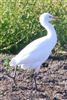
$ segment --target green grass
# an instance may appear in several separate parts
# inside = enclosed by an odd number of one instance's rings
[[[54,25],[56,29],[58,36],[58,43],[57,48],[59,48],[59,49],[65,46],[63,45],[67,43],[67,16],[66,18],[67,14],[67,4],[65,0],[61,1],[63,0],[0,0],[0,52],[15,53],[19,52],[20,50],[33,40],[42,36],[46,35],[46,32],[44,28],[42,27],[41,26],[39,22],[39,18],[40,14],[42,14],[44,12],[49,12],[54,15],[59,16],[60,19],[57,21],[53,22]]]

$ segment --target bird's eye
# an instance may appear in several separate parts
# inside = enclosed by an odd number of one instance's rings
[[[49,18],[52,18],[52,16],[49,16]]]

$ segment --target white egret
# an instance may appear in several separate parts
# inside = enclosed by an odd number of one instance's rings
[[[10,62],[10,66],[12,66],[16,67],[18,65],[22,66],[20,67],[26,69],[30,68],[30,69],[34,70],[34,74],[35,72],[34,76],[36,74],[39,72],[40,67],[42,64],[42,63],[46,61],[51,53],[53,48],[54,48],[57,42],[57,37],[56,32],[54,28],[50,22],[51,21],[55,19],[57,19],[57,17],[52,15],[48,13],[44,13],[40,16],[39,20],[41,25],[47,30],[48,34],[47,35],[37,39],[33,41],[29,44],[23,49],[19,52],[20,53],[15,56],[15,58],[14,56]],[[35,80],[35,77],[34,78]]]

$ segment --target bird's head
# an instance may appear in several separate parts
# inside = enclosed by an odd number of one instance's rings
[[[41,13],[39,20],[41,24],[43,24],[50,22],[53,20],[58,19],[58,17],[56,16],[54,16],[49,13],[43,13],[42,15]],[[43,26],[44,25],[42,25],[42,26]]]

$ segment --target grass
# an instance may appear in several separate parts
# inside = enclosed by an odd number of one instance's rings
[[[56,29],[58,36],[58,43],[57,47],[54,49],[58,50],[56,48],[58,48],[59,50],[65,46],[63,45],[67,43],[67,16],[66,18],[67,14],[67,4],[65,0],[64,1],[60,0],[36,0],[38,1],[34,0],[25,0],[27,1],[23,0],[0,0],[0,52],[15,53],[19,52],[19,51],[29,43],[35,39],[40,37],[46,35],[46,32],[44,28],[42,27],[41,26],[39,22],[39,17],[41,13],[45,12],[49,12],[54,15],[59,16],[60,20],[56,22],[53,23]]]

